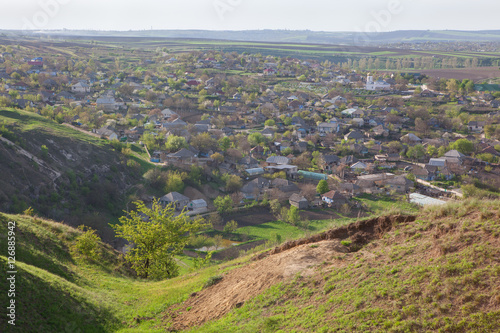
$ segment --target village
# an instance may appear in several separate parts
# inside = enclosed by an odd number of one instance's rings
[[[166,193],[142,193],[141,199],[150,200],[156,197],[164,204],[174,204],[178,212],[187,209],[196,215],[218,210],[217,197],[230,196],[235,207],[264,200],[277,200],[303,210],[325,207],[348,212],[360,204],[352,199],[364,195],[387,196],[421,205],[440,204],[470,195],[484,189],[496,190],[500,185],[500,87],[495,84],[476,84],[471,80],[437,79],[419,73],[371,72],[331,63],[251,54],[224,53],[213,51],[170,54],[160,49],[152,56],[140,58],[140,66],[133,70],[116,60],[113,64],[96,61],[37,57],[29,58],[9,46],[0,55],[0,105],[28,110],[105,139],[143,146],[149,163],[175,171],[182,180],[196,172],[200,190],[183,193],[184,185],[169,187],[176,190]],[[370,67],[371,57],[364,67]]]

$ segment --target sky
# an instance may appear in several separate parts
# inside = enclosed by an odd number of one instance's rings
[[[480,0],[476,1],[448,0],[306,0],[156,0],[0,0],[0,29],[24,29],[33,30],[56,29],[115,30],[184,29],[222,30],[246,30],[275,29],[329,31],[351,31],[372,32],[404,30],[500,30],[500,22],[497,17],[500,9],[500,0]]]

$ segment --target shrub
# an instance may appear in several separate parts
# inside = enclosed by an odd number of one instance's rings
[[[224,232],[235,232],[238,227],[238,225],[236,221],[234,220],[230,220],[232,221],[228,221],[224,227]]]
[[[83,232],[83,234],[77,237],[74,247],[77,253],[84,256],[88,259],[96,261],[101,258],[101,254],[99,251],[99,243],[101,242],[101,238],[96,234],[96,230],[91,228],[81,225],[77,228]]]

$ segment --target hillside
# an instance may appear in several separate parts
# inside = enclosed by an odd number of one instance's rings
[[[6,234],[6,221],[16,221],[18,323],[12,332],[163,332],[167,330],[190,330],[194,332],[330,332],[337,331],[360,332],[419,332],[432,331],[455,332],[498,332],[500,328],[500,224],[500,201],[468,201],[422,210],[417,217],[396,215],[365,220],[299,240],[287,242],[271,250],[192,272],[171,280],[155,282],[138,280],[132,276],[118,253],[106,245],[101,245],[102,261],[98,263],[84,260],[71,250],[75,240],[82,232],[65,225],[24,215],[2,215],[1,234]],[[0,258],[2,270],[7,271],[6,257]],[[1,237],[0,246],[7,248],[6,239]],[[2,291],[8,288],[4,279],[1,283]],[[6,294],[2,292],[1,301],[6,304]],[[2,329],[6,324],[3,317],[0,323]]]
[[[361,43],[368,43],[372,44],[387,43],[437,41],[500,41],[500,31],[496,30],[465,31],[451,30],[404,30],[385,32],[336,32],[301,30],[265,30],[223,31],[199,30],[154,30],[132,31],[114,31],[54,30],[33,33],[34,35],[69,36],[73,37],[82,36],[97,38],[102,37],[116,37],[165,38],[190,38],[228,40],[272,42],[295,42],[329,44],[355,45]],[[16,31],[11,32],[14,36]]]
[[[421,332],[432,331],[453,332],[498,332],[500,328],[499,262],[500,258],[500,201],[484,202],[471,201],[464,204],[454,204],[429,209],[416,218],[397,216],[367,220],[305,239],[287,243],[269,252],[255,257],[253,263],[224,275],[221,282],[193,296],[182,305],[166,313],[166,323],[176,329],[184,329],[206,323],[192,331],[199,332],[272,332],[280,330],[288,332],[332,332],[336,331],[359,332]]]
[[[140,178],[137,171],[127,166],[127,157],[108,142],[81,132],[77,130],[30,112],[4,108],[0,113],[0,210],[19,213],[31,206],[41,215],[66,222],[74,226],[84,223],[100,230],[107,239],[112,239],[101,226],[103,216],[120,215],[125,206],[126,193]]]

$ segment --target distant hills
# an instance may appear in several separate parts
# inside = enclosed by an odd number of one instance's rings
[[[464,41],[487,42],[500,42],[500,30],[463,31],[455,30],[409,30],[375,33],[353,32],[331,32],[300,30],[255,30],[233,31],[191,30],[154,30],[132,31],[103,31],[81,30],[44,30],[31,32],[27,34],[45,34],[76,37],[80,36],[89,37],[131,37],[154,38],[185,38],[252,41],[290,43],[309,43],[355,45],[370,45],[405,42],[417,43],[426,42],[451,42]],[[5,30],[0,32],[7,35],[25,33],[27,32]]]

